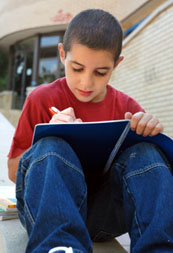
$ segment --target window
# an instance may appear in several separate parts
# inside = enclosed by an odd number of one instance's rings
[[[62,68],[59,57],[58,50],[58,42],[59,44],[62,40],[62,35],[54,35],[50,36],[42,36],[40,39],[40,50],[39,65],[38,84],[49,83],[64,75],[64,71]]]
[[[57,46],[60,41],[60,36],[54,35],[50,36],[45,36],[41,37],[40,43],[40,47],[42,48],[46,47]]]
[[[58,50],[58,43],[63,41],[63,33],[61,32],[58,34],[53,34],[39,35],[35,37],[30,38],[17,43],[14,46],[14,52],[12,58],[12,69],[13,67],[11,82],[11,87],[14,92],[13,100],[12,104],[12,108],[17,109],[22,109],[22,107],[26,97],[26,90],[28,86],[35,86],[46,83],[49,83],[63,76],[64,76],[64,68],[60,61]]]

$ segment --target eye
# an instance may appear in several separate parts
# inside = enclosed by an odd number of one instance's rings
[[[96,73],[95,71],[96,75],[100,76],[104,76],[108,73],[107,72],[101,73],[103,72],[96,71]]]
[[[77,69],[79,68],[72,68],[74,72],[80,72],[84,69],[81,68]]]

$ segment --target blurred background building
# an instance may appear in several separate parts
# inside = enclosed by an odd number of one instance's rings
[[[165,122],[165,132],[173,137],[173,113],[172,62],[172,47],[171,38],[173,34],[171,23],[172,17],[172,0],[133,0],[129,1],[123,0],[88,0],[74,1],[66,0],[61,1],[53,0],[0,0],[0,51],[3,53],[8,53],[8,77],[5,88],[0,94],[0,110],[15,126],[27,94],[38,85],[50,82],[64,75],[64,69],[60,61],[57,48],[57,44],[63,40],[63,35],[68,24],[73,17],[82,10],[90,8],[100,8],[110,12],[120,20],[124,31],[124,44],[122,53],[125,57],[124,61],[119,66],[112,76],[111,84],[117,88],[127,93],[139,101],[146,110],[154,114]]]

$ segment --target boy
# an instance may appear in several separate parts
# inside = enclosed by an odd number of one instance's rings
[[[16,172],[18,166],[16,189],[16,194],[18,202],[18,209],[21,222],[26,227],[29,237],[26,252],[47,252],[52,248],[51,252],[79,252],[83,253],[92,252],[91,240],[96,241],[102,241],[111,239],[128,231],[131,238],[131,251],[135,253],[140,252],[173,252],[173,232],[171,228],[173,224],[173,216],[172,212],[173,204],[172,175],[165,158],[158,148],[151,144],[143,143],[133,146],[124,151],[116,160],[109,173],[102,177],[94,172],[88,173],[82,168],[79,160],[68,143],[61,139],[54,137],[43,138],[30,148],[35,124],[40,123],[57,123],[93,121],[124,119],[131,119],[131,128],[138,134],[154,136],[163,130],[161,123],[151,115],[144,112],[143,108],[134,100],[130,97],[108,85],[108,82],[113,71],[124,58],[120,56],[122,44],[122,30],[118,21],[110,14],[101,10],[91,9],[79,13],[70,23],[64,37],[64,43],[58,45],[61,60],[65,67],[66,78],[61,79],[47,85],[43,85],[37,88],[30,94],[25,103],[13,140],[8,160],[9,176],[12,181],[16,182]],[[60,111],[51,118],[48,108],[52,106],[57,107]]]

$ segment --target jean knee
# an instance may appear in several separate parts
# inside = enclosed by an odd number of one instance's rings
[[[65,151],[71,152],[72,150],[72,148],[70,146],[64,139],[52,136],[48,137],[41,138],[38,142],[36,142],[33,146],[33,148],[38,149],[44,152],[57,151],[62,151],[67,150]]]
[[[76,164],[77,167],[81,167],[81,164],[79,160],[77,155],[68,142],[67,142],[63,139],[58,137],[50,136],[51,137],[46,137],[41,139],[33,145],[32,151],[31,152],[33,153],[33,157],[38,159],[38,155],[40,157],[44,155],[52,154],[56,154],[66,160],[72,163]]]
[[[142,154],[144,152],[148,152],[150,153],[151,151],[155,151],[157,148],[155,144],[147,142],[142,142],[138,143],[128,148],[131,150],[136,152],[140,154],[140,153]]]
[[[128,148],[127,150],[129,154],[129,157],[132,158],[138,157],[139,159],[146,160],[148,159],[150,161],[151,159],[156,161],[160,160],[164,161],[165,158],[163,153],[161,151],[158,146],[152,143],[146,142],[140,142],[142,143],[138,143]]]
[[[169,164],[165,156],[159,148],[154,144],[145,142],[141,142],[141,143],[136,144],[126,149],[120,156],[117,161],[117,167],[121,168],[121,173],[125,174],[132,173],[133,173],[137,171],[149,170],[158,166],[169,167]]]
[[[144,157],[145,155],[145,160],[151,161],[166,164],[168,163],[167,159],[165,155],[160,149],[157,145],[149,142],[141,142],[131,147],[135,149],[135,151],[138,156],[141,157],[141,156]],[[130,155],[133,156],[133,153]]]
[[[59,168],[66,166],[70,168],[83,176],[84,178],[83,169],[80,162],[78,158],[73,150],[67,142],[60,138],[54,137],[45,137],[47,138],[43,138],[37,142],[25,153],[21,159],[18,167],[17,178],[17,188],[18,190],[22,189],[25,184],[26,178],[29,178],[32,170],[33,170],[33,168],[37,168],[39,170],[44,167],[47,171],[48,173],[48,169],[56,168],[57,171],[57,164],[60,164]],[[36,173],[36,169],[35,170]]]

